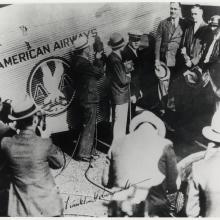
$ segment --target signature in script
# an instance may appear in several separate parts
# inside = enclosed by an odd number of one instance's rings
[[[112,192],[108,191],[104,189],[103,189],[102,193],[95,192],[93,196],[89,196],[85,195],[86,196],[80,196],[80,199],[78,200],[71,200],[71,196],[69,194],[65,202],[65,209],[69,209],[83,205],[90,204],[88,203],[93,203],[99,200],[105,200],[109,201],[108,197],[111,196],[112,196],[117,193],[121,192],[128,189],[132,186],[136,186],[136,184],[129,185],[129,181],[127,181],[124,187],[123,187],[116,191]],[[148,179],[147,179],[143,181],[150,180]]]

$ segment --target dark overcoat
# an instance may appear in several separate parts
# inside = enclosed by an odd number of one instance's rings
[[[110,81],[111,90],[112,100],[113,104],[119,105],[121,104],[128,103],[130,98],[129,95],[129,89],[130,77],[128,76],[121,58],[115,53],[113,52],[108,56],[107,61],[107,67],[106,72],[107,70],[107,76],[109,77]]]
[[[7,137],[3,138],[1,143],[2,151],[8,159],[8,165],[11,175],[11,181],[9,193],[8,215],[13,217],[18,216],[22,217],[26,216],[39,217],[60,216],[63,212],[63,203],[50,170],[50,167],[56,169],[61,168],[64,162],[63,153],[54,145],[52,143],[50,139],[43,139],[39,137],[31,130],[25,130],[12,137]]]

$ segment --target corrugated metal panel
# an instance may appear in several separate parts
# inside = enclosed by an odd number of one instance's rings
[[[28,79],[31,79],[30,74],[36,70],[36,65],[39,64],[39,69],[44,62],[44,60],[52,56],[65,58],[66,62],[70,62],[70,57],[73,47],[73,40],[81,35],[90,36],[100,35],[106,44],[112,32],[119,31],[127,38],[127,32],[132,29],[138,29],[146,33],[155,32],[158,22],[168,16],[169,10],[169,3],[128,3],[84,4],[35,4],[13,5],[1,9],[0,18],[1,19],[0,30],[0,95],[4,99],[8,98],[13,99],[18,99],[25,94],[28,89]],[[68,129],[68,111],[58,115],[47,118],[53,131],[56,132]],[[49,74],[54,74],[51,69]],[[102,85],[98,84],[101,91]],[[37,78],[42,79],[42,75]],[[102,119],[101,114],[98,118]],[[47,50],[43,50],[44,46]]]

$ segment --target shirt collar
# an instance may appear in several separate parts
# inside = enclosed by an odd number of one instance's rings
[[[26,130],[21,130],[19,134],[22,135],[35,135],[35,132],[31,129],[24,129]]]
[[[137,51],[128,44],[128,46],[133,52],[136,56],[137,58]]]
[[[119,53],[118,53],[114,51],[111,51],[118,56],[119,56],[119,57],[122,61],[122,57],[119,51]]]

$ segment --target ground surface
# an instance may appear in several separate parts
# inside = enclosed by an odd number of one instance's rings
[[[101,177],[104,165],[106,149],[106,146],[102,145],[101,146],[99,142],[98,151],[100,156],[93,164],[93,168],[89,168],[87,175],[91,182],[89,182],[85,175],[89,165],[89,163],[76,161],[66,154],[67,162],[66,168],[62,170],[53,171],[55,178],[57,184],[60,190],[64,202],[65,210],[65,216],[97,216],[101,217],[103,216],[107,216],[107,212],[106,203],[110,197],[106,197],[106,194],[108,194],[98,187],[91,183],[92,182],[96,184],[101,186]],[[199,141],[200,143],[207,144],[207,141],[202,137],[201,132],[202,127],[206,125],[210,124],[210,117],[209,116],[201,118],[196,119],[191,123],[183,124],[173,132],[168,131],[167,136],[169,138],[174,142],[174,149],[177,156],[177,160],[179,161],[192,153],[204,150],[204,148],[198,145],[195,141]]]

